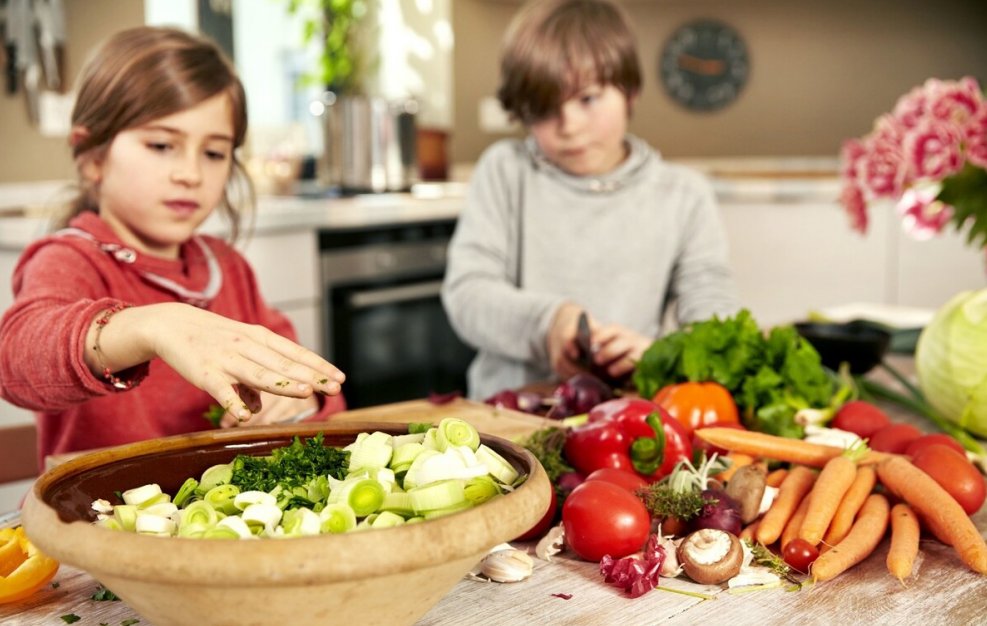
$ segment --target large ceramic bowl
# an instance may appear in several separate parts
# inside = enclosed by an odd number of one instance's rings
[[[505,457],[527,480],[516,490],[471,509],[420,523],[334,535],[245,541],[146,536],[94,527],[91,503],[95,498],[111,498],[114,492],[154,482],[173,495],[186,477],[197,476],[210,465],[228,462],[237,454],[264,454],[273,448],[290,444],[294,435],[309,437],[324,431],[326,445],[344,446],[360,432],[380,430],[397,434],[408,432],[406,427],[370,423],[333,426],[331,422],[216,431],[152,440],[84,455],[55,468],[40,477],[26,501],[21,517],[27,534],[39,548],[60,561],[85,570],[155,625],[234,626],[285,624],[411,624],[428,611],[496,544],[513,539],[534,525],[547,510],[551,493],[546,473],[533,456],[523,448],[497,437],[482,436],[482,441]]]

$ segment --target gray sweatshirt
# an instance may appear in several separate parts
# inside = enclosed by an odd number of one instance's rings
[[[601,323],[619,323],[647,336],[659,337],[665,308],[673,302],[678,324],[735,313],[740,306],[728,264],[727,242],[711,186],[699,172],[665,162],[646,142],[628,135],[629,157],[613,171],[599,177],[578,177],[566,173],[545,160],[532,138],[501,140],[485,151],[476,165],[466,201],[449,248],[449,260],[442,291],[443,304],[455,331],[479,352],[468,372],[468,397],[481,401],[498,391],[554,378],[548,359],[546,334],[557,308],[567,300],[579,304]]]

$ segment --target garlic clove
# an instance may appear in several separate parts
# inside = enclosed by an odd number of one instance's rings
[[[534,562],[526,552],[511,548],[490,553],[479,563],[479,575],[495,582],[518,582],[526,579],[532,575]]]
[[[551,557],[561,552],[564,545],[564,527],[560,524],[548,530],[535,547],[535,553],[538,558],[545,561],[551,561]]]

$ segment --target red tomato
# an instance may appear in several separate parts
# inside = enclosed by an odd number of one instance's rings
[[[891,420],[886,413],[876,406],[868,402],[859,400],[845,403],[837,412],[832,422],[831,427],[854,433],[863,438],[870,438],[880,429],[891,424]]]
[[[962,454],[947,446],[939,444],[931,444],[921,449],[912,460],[914,465],[928,474],[956,500],[968,515],[976,513],[982,506],[987,496],[987,489],[984,478],[973,464]]]
[[[715,382],[685,382],[664,387],[655,394],[653,401],[665,409],[683,425],[690,436],[696,428],[738,424],[740,420],[736,404],[730,392],[723,386]]]
[[[782,555],[785,562],[794,569],[804,574],[808,574],[810,565],[818,558],[819,552],[817,548],[805,540],[800,538],[795,538],[787,543],[783,548]]]
[[[886,452],[898,454],[903,454],[910,443],[922,436],[922,432],[916,427],[909,424],[901,423],[893,423],[873,433],[869,440],[868,444],[870,448],[876,451]]]
[[[914,457],[921,449],[933,444],[944,445],[953,449],[965,456],[965,451],[961,444],[954,438],[944,433],[935,433],[933,434],[926,434],[921,436],[909,443],[905,450],[905,454],[910,457]]]
[[[555,487],[550,484],[551,492],[551,496],[548,509],[541,519],[530,529],[515,539],[515,541],[527,541],[541,538],[555,523],[558,510],[558,500]]]
[[[640,551],[650,533],[650,516],[642,501],[627,490],[615,484],[602,480],[589,480],[576,487],[563,503],[562,514],[566,543],[581,559],[597,562],[607,554],[616,559]]]
[[[612,468],[599,468],[588,475],[585,480],[601,480],[615,484],[626,489],[632,493],[634,493],[641,488],[647,487],[650,483],[638,474],[631,471]]]

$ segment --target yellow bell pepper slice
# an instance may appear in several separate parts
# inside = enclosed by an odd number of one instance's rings
[[[38,550],[25,535],[22,526],[15,529],[0,529],[0,604],[18,601],[31,595],[51,580],[58,570],[59,563]]]

